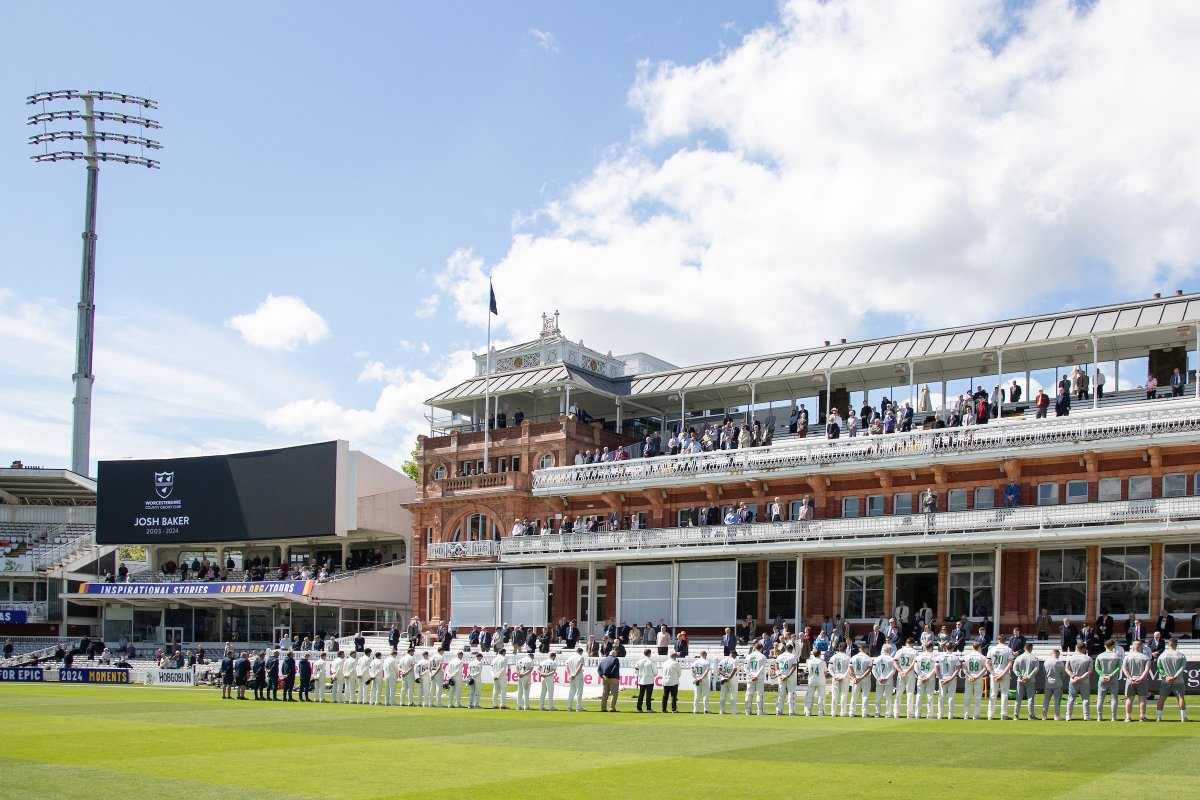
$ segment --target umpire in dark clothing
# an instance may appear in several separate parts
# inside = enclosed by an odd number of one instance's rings
[[[284,683],[284,693],[283,697],[284,701],[292,702],[296,701],[293,695],[296,679],[296,664],[292,652],[288,650],[280,666],[280,675],[283,679]]]
[[[266,667],[265,652],[260,652],[255,659],[252,666],[254,695],[256,700],[263,700],[267,699],[265,695],[266,681]]]
[[[307,653],[304,653],[298,666],[299,688],[299,699],[302,701],[311,701],[310,690],[313,670],[311,662]]]
[[[247,700],[245,693],[250,671],[250,663],[247,657],[247,653],[243,651],[233,664],[234,674],[234,682],[237,688],[237,700]]]
[[[265,690],[267,700],[278,700],[278,686],[280,671],[280,660],[277,650],[266,658],[266,674],[267,680]]]

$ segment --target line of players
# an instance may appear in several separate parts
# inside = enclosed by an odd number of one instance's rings
[[[742,663],[736,651],[709,662],[706,651],[686,665],[695,683],[693,713],[710,713],[710,693],[718,691],[717,714],[738,714],[738,684],[745,682],[744,714],[764,714],[767,678],[778,687],[774,713],[796,716],[796,693],[804,692],[803,715],[825,715],[828,693],[831,716],[868,717],[874,685],[873,717],[899,718],[902,698],[907,718],[954,719],[959,679],[963,678],[963,719],[980,719],[986,686],[988,720],[994,719],[998,705],[1001,719],[1019,719],[1024,706],[1029,719],[1036,719],[1034,701],[1039,670],[1045,672],[1041,719],[1058,719],[1072,720],[1076,703],[1081,705],[1084,720],[1091,720],[1091,675],[1097,676],[1096,721],[1103,721],[1105,700],[1109,701],[1109,719],[1116,721],[1121,681],[1125,683],[1125,721],[1132,721],[1132,705],[1137,702],[1140,720],[1146,721],[1147,698],[1152,680],[1151,661],[1138,640],[1122,658],[1113,639],[1093,661],[1081,643],[1074,654],[1053,653],[1045,663],[1032,654],[1033,644],[1026,644],[1022,654],[1013,654],[1002,634],[985,654],[976,642],[968,652],[936,652],[932,643],[920,649],[911,637],[901,649],[886,644],[880,656],[871,657],[864,643],[853,656],[841,642],[827,662],[816,653],[805,663],[807,690],[799,685],[800,667],[792,645],[771,660],[756,643]],[[322,651],[311,667],[312,699],[319,702],[458,708],[466,691],[466,708],[481,708],[484,653],[463,651],[448,656],[440,646],[432,657],[427,650],[417,657],[412,647],[405,653],[340,652],[328,661]],[[517,710],[529,710],[534,674],[540,678],[539,710],[556,711],[553,690],[564,662],[569,711],[583,711],[584,649],[579,648],[559,663],[556,652],[539,661],[524,653],[515,665]],[[673,654],[666,661],[655,661],[648,648],[634,666],[639,689],[637,711],[653,712],[653,689],[658,679],[663,686],[662,711],[677,711],[677,691],[684,664]],[[1158,721],[1168,695],[1177,697],[1181,721],[1186,721],[1186,658],[1173,638],[1158,659]],[[503,647],[488,661],[492,677],[491,708],[507,708],[509,664]],[[1064,689],[1067,696],[1066,716],[1059,716]],[[1009,716],[1010,690],[1015,689],[1013,716]],[[236,680],[232,672],[222,680],[227,687]],[[302,683],[300,690],[303,699],[310,689]]]

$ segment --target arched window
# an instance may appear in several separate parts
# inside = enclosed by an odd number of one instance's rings
[[[434,480],[444,480],[447,476],[447,470],[445,466],[439,466],[434,473]]]
[[[554,466],[554,457],[552,453],[547,453],[541,457],[538,463],[538,469],[547,469]]]
[[[500,532],[498,526],[494,524],[489,524],[487,517],[482,514],[472,514],[454,532],[453,541],[482,541],[488,538],[495,540],[500,540]]]

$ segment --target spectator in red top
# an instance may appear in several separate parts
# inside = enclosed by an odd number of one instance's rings
[[[1034,404],[1036,409],[1035,418],[1045,418],[1050,403],[1049,398],[1042,389],[1039,389]]]

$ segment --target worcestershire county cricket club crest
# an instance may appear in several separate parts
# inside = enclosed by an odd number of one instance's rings
[[[171,494],[173,489],[174,475],[174,472],[154,472],[156,494],[161,498],[166,500]]]

